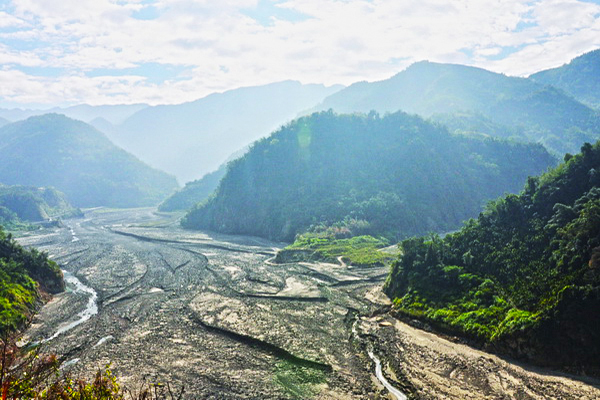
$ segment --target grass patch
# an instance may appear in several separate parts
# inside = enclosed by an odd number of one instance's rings
[[[340,256],[348,264],[358,266],[373,266],[384,265],[394,259],[394,255],[379,250],[384,248],[390,244],[384,239],[365,235],[348,238],[337,239],[330,237],[326,237],[308,233],[299,236],[294,243],[285,249],[298,250],[304,249],[313,250],[322,261],[332,262],[336,262]]]
[[[282,360],[275,365],[274,378],[277,384],[284,388],[287,393],[298,399],[304,399],[313,397],[320,392],[319,386],[326,383],[326,372],[320,369],[302,366],[286,360]]]

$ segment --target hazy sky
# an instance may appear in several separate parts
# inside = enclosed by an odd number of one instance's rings
[[[0,107],[80,104],[108,104],[144,102],[152,104],[191,101],[213,92],[289,79],[305,83],[348,84],[361,80],[373,81],[390,77],[415,61],[426,60],[474,65],[511,75],[525,75],[543,69],[561,65],[577,55],[600,47],[600,0],[451,0],[74,0],[0,0]]]

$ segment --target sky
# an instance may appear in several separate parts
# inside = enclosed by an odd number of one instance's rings
[[[600,0],[292,0],[0,0],[0,108],[65,106],[84,103],[93,105],[146,103],[151,104],[172,104],[195,100],[215,92],[291,79],[306,83],[339,84],[348,85],[358,81],[374,81],[389,78],[414,62],[424,60],[472,65],[515,76],[525,76],[537,71],[562,65],[578,55],[600,47]]]

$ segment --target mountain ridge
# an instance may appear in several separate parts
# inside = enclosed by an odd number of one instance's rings
[[[105,135],[89,125],[58,114],[47,114],[7,125],[0,129],[0,158],[4,159],[0,167],[0,182],[10,185],[53,186],[67,195],[70,201],[78,207],[111,206],[116,207],[127,207],[157,204],[178,187],[175,178],[147,166],[130,154],[114,145]]]

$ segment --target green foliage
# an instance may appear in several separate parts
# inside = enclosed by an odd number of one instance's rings
[[[584,144],[581,154],[566,158],[566,162],[538,178],[529,178],[520,195],[509,195],[489,203],[478,219],[468,221],[461,230],[445,237],[413,238],[401,242],[403,256],[394,263],[385,286],[386,294],[395,299],[396,308],[402,313],[430,320],[485,342],[519,352],[514,348],[529,347],[529,352],[521,348],[519,355],[549,360],[554,356],[557,363],[597,364],[600,348],[585,343],[600,343],[600,316],[596,312],[600,303],[600,181],[595,173],[600,167],[600,142],[595,145]],[[527,344],[511,347],[510,343],[518,336]]]
[[[0,228],[0,335],[17,330],[25,324],[30,314],[34,310],[39,299],[38,285],[45,291],[56,292],[65,289],[60,268],[44,254],[34,249],[26,250],[16,243],[10,234],[5,234]]]
[[[375,113],[367,115],[338,115],[331,112],[322,112],[296,120],[269,137],[255,143],[246,155],[230,163],[227,172],[214,196],[193,208],[182,221],[183,227],[208,229],[229,233],[248,234],[289,241],[318,223],[331,228],[345,221],[361,221],[362,227],[355,227],[356,234],[378,236],[382,235],[393,241],[412,235],[436,231],[448,231],[457,228],[463,220],[479,212],[484,201],[508,191],[516,191],[528,175],[541,172],[554,163],[554,159],[539,145],[525,145],[490,139],[451,135],[443,128],[427,122],[418,117],[400,113],[380,117]]]
[[[122,400],[126,399],[137,400],[182,400],[184,389],[176,391],[170,385],[154,384],[143,385],[136,393],[121,387],[110,368],[110,364],[97,372],[93,380],[88,382],[81,379],[75,379],[69,374],[62,374],[59,368],[60,364],[55,355],[40,355],[38,349],[25,353],[21,352],[11,339],[0,340],[0,395],[3,400]]]
[[[315,233],[306,233],[298,236],[293,244],[285,248],[293,250],[302,249],[309,249],[314,251],[318,259],[328,262],[336,262],[340,256],[344,262],[354,266],[369,266],[382,265],[389,262],[394,257],[379,250],[389,244],[384,238],[376,238],[369,236],[358,236],[347,238],[337,239],[333,236]]]
[[[468,66],[427,62],[420,62],[412,65],[405,70],[386,80],[369,83],[363,82],[352,85],[326,98],[319,108],[325,110],[331,108],[339,112],[394,112],[400,110],[447,123],[452,131],[485,133],[494,137],[513,138],[528,142],[543,143],[550,151],[561,155],[567,152],[575,152],[583,142],[599,140],[600,118],[597,112],[556,88],[528,79],[512,77]],[[582,90],[594,97],[597,105],[599,89],[598,52],[590,53],[590,61],[582,68],[575,68],[572,75],[574,79],[578,79]]]
[[[317,394],[320,389],[316,386],[326,383],[326,374],[323,370],[295,364],[287,361],[281,361],[276,364],[274,376],[276,383],[283,387],[287,393],[298,399],[305,399],[310,398]]]
[[[220,182],[227,170],[226,164],[223,164],[220,168],[213,172],[205,175],[205,176],[198,180],[187,183],[183,188],[172,195],[159,205],[159,211],[169,211],[188,210],[198,203],[205,201],[217,188]]]
[[[533,74],[530,78],[535,81],[546,84],[552,85],[563,90],[585,104],[596,108],[600,108],[600,50],[595,50],[582,55],[574,59],[569,63],[560,67],[543,71]]]
[[[7,228],[13,229],[27,226],[24,221],[38,222],[50,219],[66,218],[82,215],[81,211],[71,206],[62,193],[52,188],[43,188],[20,186],[6,186],[0,184],[0,224]]]
[[[147,166],[130,154],[112,144],[103,134],[87,124],[56,114],[49,114],[6,125],[0,129],[0,182],[10,185],[52,186],[64,193],[74,206],[81,207],[110,206],[115,207],[129,207],[155,205],[176,189],[177,185],[175,178]]]

